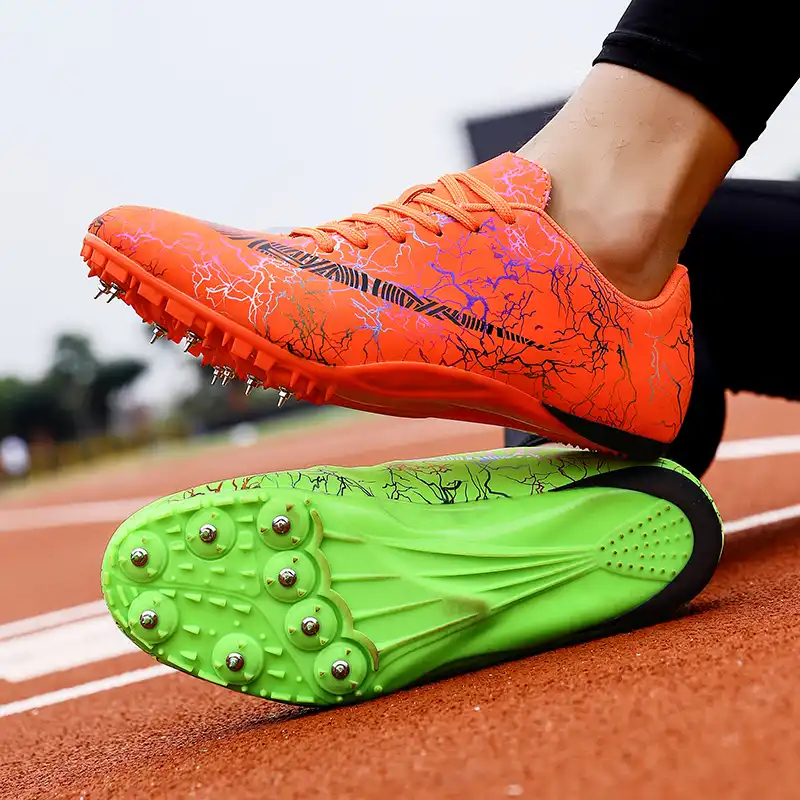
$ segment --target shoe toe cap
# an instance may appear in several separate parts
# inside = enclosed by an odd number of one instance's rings
[[[190,274],[195,265],[206,262],[212,255],[220,237],[219,233],[206,222],[172,212],[143,206],[120,206],[111,209],[97,217],[89,227],[89,233],[96,236],[132,261],[166,281],[182,289],[191,284]]]

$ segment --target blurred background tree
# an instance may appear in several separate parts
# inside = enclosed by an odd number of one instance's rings
[[[147,370],[146,362],[133,358],[100,359],[86,335],[65,331],[56,337],[50,364],[41,378],[33,380],[10,376],[0,378],[0,444],[21,438],[20,447],[28,446],[31,462],[30,472],[56,469],[108,454],[194,435],[204,435],[235,429],[239,436],[275,415],[316,412],[317,406],[291,401],[280,411],[277,406],[277,391],[258,389],[245,396],[243,382],[235,380],[211,387],[212,369],[195,359],[198,380],[186,380],[176,389],[174,401],[169,407],[158,408],[136,401],[135,393],[122,396]],[[0,463],[0,485],[16,477]],[[157,346],[175,347],[174,343],[162,339]]]
[[[147,368],[143,362],[133,359],[117,359],[102,361],[96,356],[87,337],[74,333],[64,333],[57,337],[51,364],[43,378],[36,381],[28,381],[18,378],[0,378],[0,439],[13,434],[27,441],[52,441],[61,442],[81,439],[107,432],[111,421],[113,399],[118,392],[132,384]]]

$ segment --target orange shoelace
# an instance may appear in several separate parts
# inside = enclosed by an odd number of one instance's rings
[[[534,206],[522,203],[510,202],[485,183],[468,172],[443,175],[438,182],[445,189],[452,199],[448,200],[433,193],[438,184],[415,186],[408,190],[396,201],[378,205],[370,213],[358,213],[339,221],[323,224],[318,226],[292,229],[290,236],[310,236],[324,252],[333,252],[336,243],[331,234],[337,234],[356,247],[363,249],[368,248],[367,227],[378,226],[397,243],[405,243],[407,231],[400,223],[403,219],[408,219],[438,236],[443,234],[437,219],[429,212],[437,211],[443,213],[469,230],[476,233],[481,224],[471,213],[476,212],[495,211],[506,224],[515,224],[514,210],[536,210]],[[485,203],[471,202],[463,187],[466,186]]]

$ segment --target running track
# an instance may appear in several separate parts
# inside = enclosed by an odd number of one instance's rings
[[[161,668],[141,652],[133,652],[105,614],[99,601],[99,561],[116,523],[151,497],[214,478],[321,463],[359,464],[499,446],[500,433],[492,428],[437,421],[399,421],[367,416],[336,415],[327,423],[280,431],[253,447],[220,446],[127,461],[0,496],[0,798],[301,798],[554,798],[772,798],[797,796],[800,708],[800,405],[741,396],[734,400],[722,457],[706,480],[729,524],[725,556],[714,581],[685,614],[656,627],[556,651],[349,708],[315,714],[235,694]]]

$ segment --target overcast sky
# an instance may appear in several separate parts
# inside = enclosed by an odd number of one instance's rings
[[[79,252],[83,233],[91,219],[106,208],[125,203],[152,205],[246,228],[319,223],[394,198],[406,187],[470,165],[462,124],[466,118],[565,96],[578,83],[626,4],[623,0],[519,0],[515,2],[453,0],[254,2],[74,0],[70,3],[6,0],[0,14],[0,165],[1,373],[38,374],[49,360],[53,334],[66,329],[88,332],[103,355],[145,353],[162,363],[150,379],[150,391],[157,391],[168,355],[147,349],[136,316],[122,304],[93,303],[94,285],[87,280]],[[796,90],[737,172],[752,176],[792,176],[800,166],[800,97]]]

